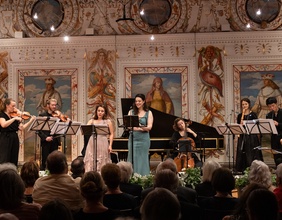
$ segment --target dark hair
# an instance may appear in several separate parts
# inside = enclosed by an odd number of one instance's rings
[[[135,102],[136,98],[141,98],[144,102],[145,100],[143,107],[144,111],[148,111],[149,109],[146,103],[146,98],[144,94],[136,94],[134,100],[133,106],[133,110],[135,115],[138,115],[138,108],[136,106]]]
[[[177,189],[177,188],[179,185],[179,179],[177,174],[169,169],[165,169],[157,172],[154,177],[154,187],[158,187],[165,188],[169,190],[174,193],[176,193]]]
[[[242,98],[244,99],[241,99],[241,105],[243,101],[248,103],[250,106],[251,101],[250,103],[250,99],[246,98]]]
[[[82,177],[83,173],[84,175],[85,169],[85,165],[82,157],[77,157],[77,158],[73,160],[71,164],[71,168],[72,176],[74,179],[78,177]]]
[[[52,220],[56,219],[71,220],[73,219],[72,213],[70,209],[64,201],[60,199],[54,199],[44,204],[41,209],[39,215],[39,220]]]
[[[46,161],[47,169],[49,170],[50,174],[62,174],[66,172],[67,166],[67,160],[65,154],[61,152],[56,150],[49,154]]]
[[[279,210],[278,205],[278,203],[276,197],[274,193],[266,189],[256,189],[250,193],[249,197],[247,200],[247,209],[251,218],[249,219],[264,220],[270,220],[268,219],[274,220],[278,219]]]
[[[112,189],[116,189],[119,185],[121,181],[121,171],[118,165],[112,163],[108,163],[103,166],[102,166],[101,170],[101,174],[104,181],[108,188]]]
[[[24,163],[21,169],[20,174],[21,177],[24,182],[26,188],[27,187],[33,187],[33,186],[35,182],[39,177],[39,169],[40,171],[38,164],[34,161],[31,161]]]
[[[187,123],[183,120],[185,119],[180,118],[176,118],[174,121],[173,128],[175,131],[179,131],[180,130],[177,124],[179,121],[184,121],[182,122]]]
[[[11,98],[6,98],[3,103],[2,101],[1,103],[0,109],[3,113],[6,109],[6,105],[10,105],[12,101],[13,102],[16,102]]]
[[[104,113],[103,119],[109,118],[108,117],[108,110],[106,106],[102,104],[98,104],[100,105],[97,105],[95,111],[94,112],[93,119],[97,120],[98,118],[97,112],[99,107],[102,107],[105,111],[105,115]]]
[[[231,192],[235,187],[235,180],[232,173],[229,169],[221,167],[217,169],[213,172],[211,183],[215,191],[226,193],[231,193]]]
[[[84,174],[80,182],[80,188],[81,194],[86,200],[95,201],[99,201],[103,196],[106,189],[104,182],[101,176],[98,172],[94,171],[89,171]]]
[[[15,170],[9,169],[5,169],[7,170],[2,170],[0,173],[0,209],[8,210],[14,209],[19,207],[24,197],[25,186],[23,181],[19,175]]]
[[[277,102],[277,101],[276,97],[269,97],[268,99],[267,97],[266,104],[267,105],[269,105],[274,103],[275,105]]]

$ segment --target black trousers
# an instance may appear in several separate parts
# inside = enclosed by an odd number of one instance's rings
[[[54,140],[49,142],[45,141],[41,143],[41,161],[40,170],[45,170],[46,168],[46,162],[48,155],[52,152],[56,150],[58,150],[59,143],[58,140],[54,139]]]

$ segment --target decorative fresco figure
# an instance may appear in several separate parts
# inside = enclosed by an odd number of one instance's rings
[[[6,89],[1,86],[3,85],[1,85],[3,81],[7,78],[8,74],[7,61],[8,63],[8,52],[6,51],[2,51],[4,52],[0,52],[0,99],[7,98],[7,91]]]
[[[97,104],[102,104],[107,105],[111,119],[115,111],[115,98],[116,94],[115,81],[116,74],[114,69],[113,69],[111,61],[115,60],[112,52],[104,49],[100,49],[92,54],[88,54],[87,59],[91,62],[90,66],[88,70],[89,73],[88,78],[89,83],[88,92],[88,98],[91,100],[87,103],[90,108],[88,112],[90,113],[93,112],[94,108]]]
[[[201,123],[203,124],[207,124],[214,125],[216,117],[220,122],[224,122],[224,119],[220,111],[225,108],[222,104],[221,97],[223,97],[222,90],[222,82],[221,78],[223,77],[223,68],[221,55],[221,51],[219,48],[212,46],[207,46],[206,48],[202,48],[198,51],[199,53],[198,63],[199,75],[202,83],[201,88],[198,95],[201,96],[200,101],[202,105],[204,111],[201,113],[204,117]]]
[[[163,82],[161,78],[160,77],[156,77],[153,81],[151,90],[147,93],[146,98],[146,102],[148,106],[165,113],[174,115],[174,106],[172,101],[170,97],[163,87]]]
[[[47,102],[51,99],[56,99],[57,101],[57,107],[56,109],[60,111],[62,108],[62,99],[60,93],[54,88],[54,84],[57,82],[51,77],[45,79],[46,90],[45,91],[42,95],[36,109],[39,111],[39,114],[43,112],[48,110],[47,106]]]
[[[269,109],[267,105],[266,106],[266,101],[268,97],[274,97],[277,99],[277,103],[280,108],[282,107],[282,96],[281,98],[282,93],[279,87],[273,80],[273,78],[276,76],[273,74],[269,73],[267,74],[262,74],[261,77],[263,81],[263,85],[259,92],[252,110],[254,112],[258,115],[258,118],[265,118],[267,113],[269,112]]]

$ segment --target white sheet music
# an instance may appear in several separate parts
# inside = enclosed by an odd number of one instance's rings
[[[81,122],[77,122],[73,121],[72,122],[68,121],[66,122],[57,122],[51,130],[51,135],[74,135],[78,133],[76,132],[80,129],[81,125]]]
[[[277,130],[274,124],[273,119],[256,119],[252,120],[244,120],[243,123],[246,127],[248,134],[278,134],[277,131]]]
[[[246,131],[244,127],[243,126],[243,125],[235,123],[229,123],[231,124],[227,124],[219,125],[215,127],[217,131],[220,135],[226,135],[231,134],[238,135],[244,133],[246,133]]]

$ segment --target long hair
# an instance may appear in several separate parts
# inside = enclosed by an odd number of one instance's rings
[[[134,115],[138,115],[138,108],[136,106],[135,101],[137,97],[138,99],[138,97],[142,99],[144,102],[145,100],[143,107],[144,111],[148,111],[149,109],[146,103],[146,99],[144,94],[137,94],[135,97],[134,104],[133,102],[133,107]]]
[[[98,119],[98,115],[97,112],[99,107],[103,108],[105,112],[105,113],[102,119],[107,119],[108,117],[108,110],[106,106],[102,104],[98,104],[100,105],[97,105],[95,111],[93,115],[93,119],[96,120]]]
[[[187,123],[183,120],[185,119],[180,118],[176,118],[174,121],[173,128],[175,131],[180,131],[180,130],[177,124],[178,124],[179,121],[183,121],[186,125],[187,127]]]
[[[163,84],[163,82],[161,78],[160,77],[156,77],[153,81],[151,90],[147,93],[147,99],[148,103],[150,101],[152,101],[154,93],[154,92],[156,89],[156,83],[158,82],[160,83],[160,87],[159,90],[162,97],[164,93]]]
[[[12,98],[8,98],[3,101],[5,102],[1,102],[0,111],[4,112],[6,110],[6,106],[11,104],[11,102],[15,102]]]

